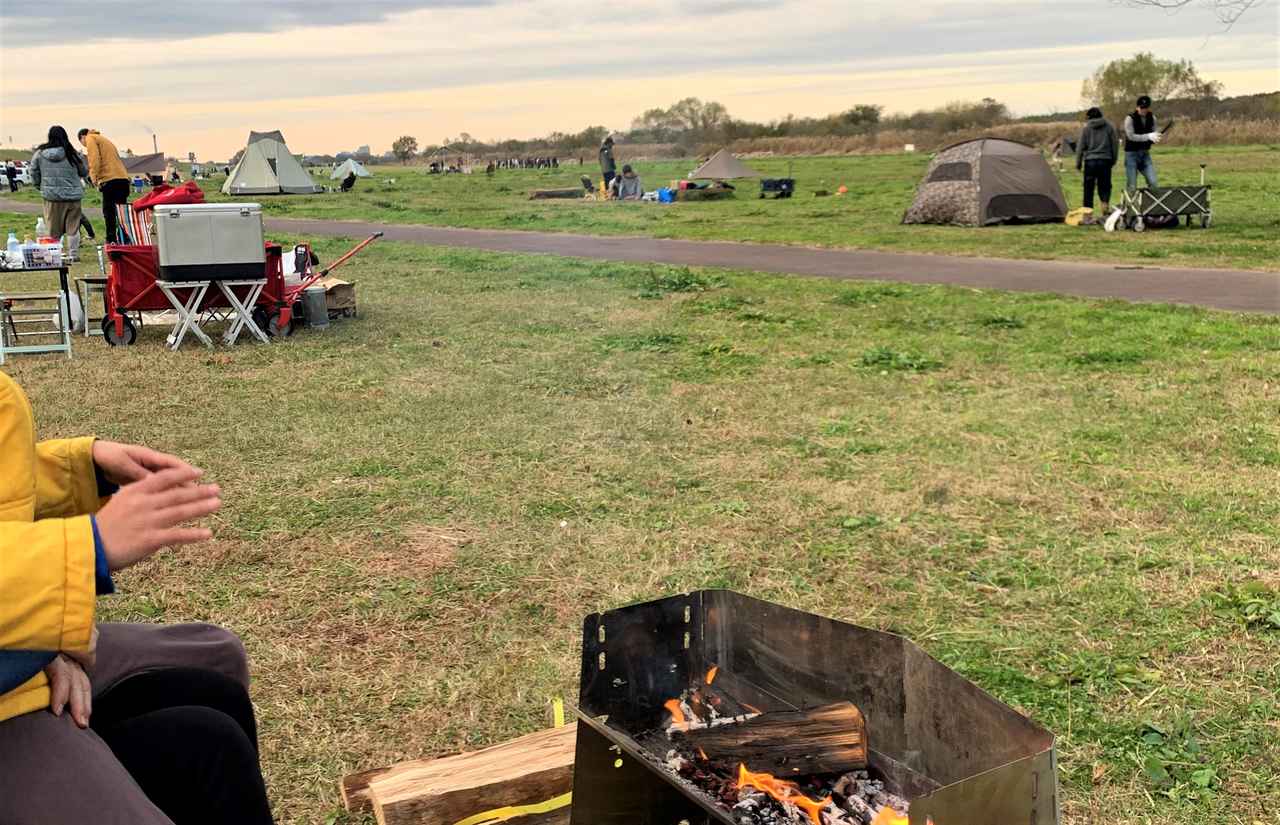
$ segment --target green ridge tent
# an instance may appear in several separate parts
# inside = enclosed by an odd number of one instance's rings
[[[336,167],[331,174],[330,179],[335,180],[345,179],[349,173],[354,172],[358,178],[364,178],[372,176],[362,164],[353,158],[349,158]]]
[[[278,194],[308,194],[318,192],[322,190],[304,169],[288,148],[280,130],[266,132],[251,132],[243,156],[231,172],[221,190],[224,194],[239,195]]]

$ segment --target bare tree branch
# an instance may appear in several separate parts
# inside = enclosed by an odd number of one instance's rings
[[[1125,4],[1134,7],[1153,7],[1175,12],[1192,5],[1199,5],[1211,10],[1222,25],[1229,30],[1250,8],[1263,4],[1264,0],[1124,0]]]

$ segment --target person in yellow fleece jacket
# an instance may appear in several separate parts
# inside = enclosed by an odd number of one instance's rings
[[[146,448],[85,437],[37,442],[31,405],[15,381],[0,372],[0,824],[11,825],[191,825],[228,822],[269,825],[272,821],[258,760],[256,730],[243,647],[232,633],[207,624],[172,625],[95,624],[95,598],[114,591],[111,573],[141,561],[162,548],[208,540],[211,531],[192,523],[220,508],[220,488],[199,482],[202,472],[178,458]]]
[[[89,176],[93,185],[99,189],[102,197],[102,208],[106,229],[106,243],[120,243],[116,206],[127,203],[130,191],[129,175],[115,145],[97,130],[83,128],[77,133],[80,143],[86,148]]]

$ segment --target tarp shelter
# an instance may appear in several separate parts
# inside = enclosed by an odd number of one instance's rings
[[[318,192],[322,190],[304,169],[288,148],[280,131],[256,132],[251,131],[243,156],[231,172],[221,190],[225,194],[246,195],[288,193],[295,194]]]
[[[714,155],[689,175],[689,179],[694,180],[698,179],[729,180],[744,178],[757,178],[762,177],[759,173],[745,165],[726,149],[722,149]]]
[[[130,176],[141,175],[147,177],[165,175],[167,165],[164,153],[154,153],[121,158],[126,170]]]
[[[333,180],[345,179],[349,173],[353,172],[358,178],[371,177],[371,173],[358,161],[352,158],[349,158],[335,168],[330,177]]]
[[[904,224],[923,223],[980,226],[1006,223],[1061,222],[1067,213],[1066,200],[1058,180],[1038,150],[1026,144],[1003,139],[980,138],[952,145],[939,152],[930,164],[903,219]]]

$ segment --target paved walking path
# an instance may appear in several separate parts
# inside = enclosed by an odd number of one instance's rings
[[[1083,297],[1184,304],[1247,312],[1280,314],[1280,272],[1147,266],[985,258],[815,248],[780,245],[470,229],[348,221],[267,218],[266,229],[273,233],[300,237],[339,236],[357,238],[382,230],[388,240],[506,252],[533,253],[607,260],[718,267],[851,280],[870,279],[979,288],[1053,293]],[[38,205],[0,200],[0,211],[38,212]]]

